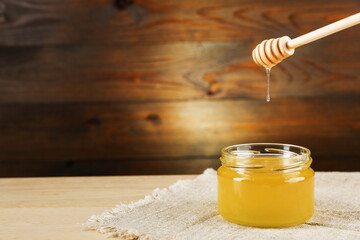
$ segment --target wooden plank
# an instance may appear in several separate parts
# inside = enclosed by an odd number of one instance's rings
[[[174,101],[200,99],[226,99],[230,98],[253,99],[264,99],[266,90],[265,73],[263,69],[255,65],[251,58],[252,42],[236,42],[173,43],[165,44],[135,44],[120,46],[78,46],[2,48],[0,58],[0,102],[5,103],[118,102],[145,102]],[[271,90],[273,98],[290,97],[332,96],[360,94],[360,77],[358,73],[360,58],[360,49],[355,47],[352,39],[327,38],[297,50],[296,54],[273,69],[272,73]]]
[[[81,223],[86,222],[89,217],[95,214],[100,214],[105,210],[122,203],[129,203],[141,199],[146,195],[151,194],[155,188],[163,188],[167,187],[180,179],[191,179],[196,176],[180,175],[182,176],[147,176],[125,177],[69,178],[47,178],[25,179],[0,179],[0,235],[2,239],[21,240],[25,239],[38,240],[77,240],[81,239],[94,240],[103,240],[108,238],[104,235],[93,231],[81,231]]]
[[[313,164],[323,170],[342,170],[359,169],[358,155],[360,78],[358,73],[360,52],[353,40],[360,38],[356,27],[298,49],[295,55],[274,69],[272,73],[272,102],[268,105],[264,100],[266,86],[264,72],[252,62],[250,55],[253,47],[263,39],[285,35],[296,36],[354,13],[360,6],[360,2],[355,0],[318,2],[308,0],[295,2],[278,0],[266,5],[264,1],[236,0],[225,1],[211,0],[187,0],[181,1],[135,0],[135,4],[124,9],[116,9],[112,1],[96,0],[3,0],[0,6],[0,98],[0,161],[6,167],[0,168],[0,176],[139,174],[197,172],[216,163],[220,148],[227,145],[244,142],[288,142],[309,147],[318,161]]]
[[[174,183],[180,179],[192,179],[197,176],[191,175],[164,175],[162,176],[137,176],[115,177],[77,177],[73,178],[67,177],[39,178],[16,178],[0,179],[0,194],[2,197],[0,200],[0,209],[9,208],[95,208],[109,208],[121,203],[126,203],[138,200],[151,193],[156,188],[164,188]],[[25,198],[22,196],[29,196]]]
[[[263,101],[237,100],[219,101],[201,101],[165,103],[113,104],[4,104],[0,105],[0,161],[20,160],[27,161],[35,160],[52,161],[90,159],[130,159],[172,158],[218,156],[221,148],[232,144],[248,142],[282,142],[306,146],[313,150],[314,154],[330,156],[358,156],[360,116],[359,97],[342,98],[334,98],[274,99],[270,104]]]
[[[68,43],[80,41],[82,34],[88,30],[93,23],[86,21],[92,18],[91,13],[98,8],[103,9],[107,6],[104,1],[90,0],[78,1],[80,0],[53,0],[49,1],[45,0],[5,0],[1,3],[2,8],[1,15],[2,20],[0,23],[0,45],[4,46],[25,45],[34,45],[38,46],[50,44]]]
[[[67,160],[47,161],[30,160],[32,161],[21,160],[1,161],[2,166],[0,169],[0,177],[37,177],[60,176],[102,176],[125,175],[184,174],[199,174],[208,168],[217,169],[220,165],[219,156],[207,157],[185,157],[175,158],[171,157],[157,158],[140,158],[96,159]],[[313,160],[312,168],[316,171],[360,171],[360,163],[358,155],[349,156],[341,155],[333,155],[330,150],[326,155],[319,155],[316,152],[312,154]]]
[[[113,1],[91,0],[3,0],[4,12],[0,17],[0,45],[6,46],[62,44],[85,42],[100,44],[112,44],[128,42],[140,42],[149,41],[156,42],[179,41],[219,41],[250,40],[255,38],[260,41],[265,38],[286,35],[293,37],[355,13],[360,6],[359,1],[355,0],[316,2],[309,0],[293,2],[295,1],[276,0],[267,5],[263,0],[231,0],[227,1],[209,0],[193,0],[173,1],[151,0],[136,0],[133,5],[121,10],[115,8]],[[347,32],[348,36],[357,34],[355,29]]]
[[[58,178],[16,179],[0,179],[0,235],[2,239],[21,240],[27,239],[36,240],[77,240],[81,239],[92,240],[102,240],[107,239],[106,235],[91,231],[81,231],[81,223],[85,222],[91,216],[95,214],[101,214],[104,210],[109,209],[121,203],[128,203],[136,201],[151,193],[154,189],[167,187],[180,179],[191,179],[196,176],[181,175],[179,176],[152,176],[116,177]],[[333,186],[338,186],[332,189],[339,195],[338,191],[345,192],[349,189],[353,195],[353,205],[360,203],[357,194],[359,187],[359,172],[349,173],[326,173],[318,172],[316,178],[321,181],[316,181],[315,189],[317,198],[322,206],[332,201],[338,201],[338,210],[342,205],[342,200],[330,195],[321,194],[320,190],[325,192],[323,185],[317,185],[326,181]],[[339,184],[334,183],[334,175],[336,179],[347,180],[347,187],[341,190]],[[336,231],[333,227],[328,229],[333,231],[335,236],[344,236],[341,230]],[[353,211],[349,218],[356,224],[357,212]],[[353,231],[353,239],[359,235],[357,231]],[[268,231],[263,230],[266,239]],[[317,196],[325,196],[323,200]],[[345,215],[341,212],[340,218]],[[351,186],[355,187],[350,190]]]
[[[2,167],[0,170],[0,177],[35,177],[58,176],[101,176],[124,175],[175,174],[198,174],[208,168],[212,168],[217,169],[220,165],[219,157],[185,157],[177,158],[165,157],[163,158],[151,158],[105,159],[66,160],[48,161],[45,160],[41,161],[34,160],[28,161],[21,160],[1,161]],[[349,161],[351,166],[352,161]]]

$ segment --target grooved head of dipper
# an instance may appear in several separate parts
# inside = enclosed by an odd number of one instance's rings
[[[274,66],[279,63],[286,58],[294,54],[295,50],[291,49],[287,46],[287,42],[291,40],[289,36],[284,36],[284,37],[273,39],[264,40],[264,41],[257,45],[255,49],[253,50],[252,55],[253,59],[257,65],[262,66],[266,68],[270,68]]]

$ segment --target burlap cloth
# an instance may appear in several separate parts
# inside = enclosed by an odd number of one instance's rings
[[[323,240],[342,239],[347,240],[360,239],[360,173],[320,172],[316,173],[315,182],[315,214],[309,221],[304,224],[294,227],[278,229],[263,229],[239,226],[223,220],[217,211],[217,202],[216,171],[208,169],[194,180],[182,180],[165,189],[155,189],[152,195],[133,203],[126,205],[119,205],[115,208],[100,215],[92,216],[84,225],[85,229],[96,230],[109,236],[125,239],[154,240],[168,240],[172,239],[183,240],[231,240],[254,239],[306,239]]]

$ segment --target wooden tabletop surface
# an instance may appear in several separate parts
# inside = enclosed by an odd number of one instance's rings
[[[105,239],[107,238],[103,235],[93,231],[81,231],[81,223],[85,222],[91,215],[101,213],[104,209],[111,208],[120,203],[126,203],[137,200],[152,192],[153,188],[161,188],[166,187],[179,179],[184,179],[195,178],[191,175],[174,175],[170,176],[141,176],[119,177],[79,177],[57,178],[14,178],[0,179],[0,240],[54,240]]]

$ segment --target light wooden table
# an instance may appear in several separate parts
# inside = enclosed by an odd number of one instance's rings
[[[142,176],[120,177],[79,177],[57,178],[26,178],[0,179],[0,240],[75,240],[84,239],[88,240],[97,239],[108,239],[103,235],[93,231],[81,231],[81,223],[85,222],[92,214],[100,214],[104,209],[111,208],[120,203],[126,203],[137,200],[152,192],[153,189],[166,187],[173,183],[179,179],[185,179],[194,178],[194,176],[188,175],[175,175],[171,176]]]

